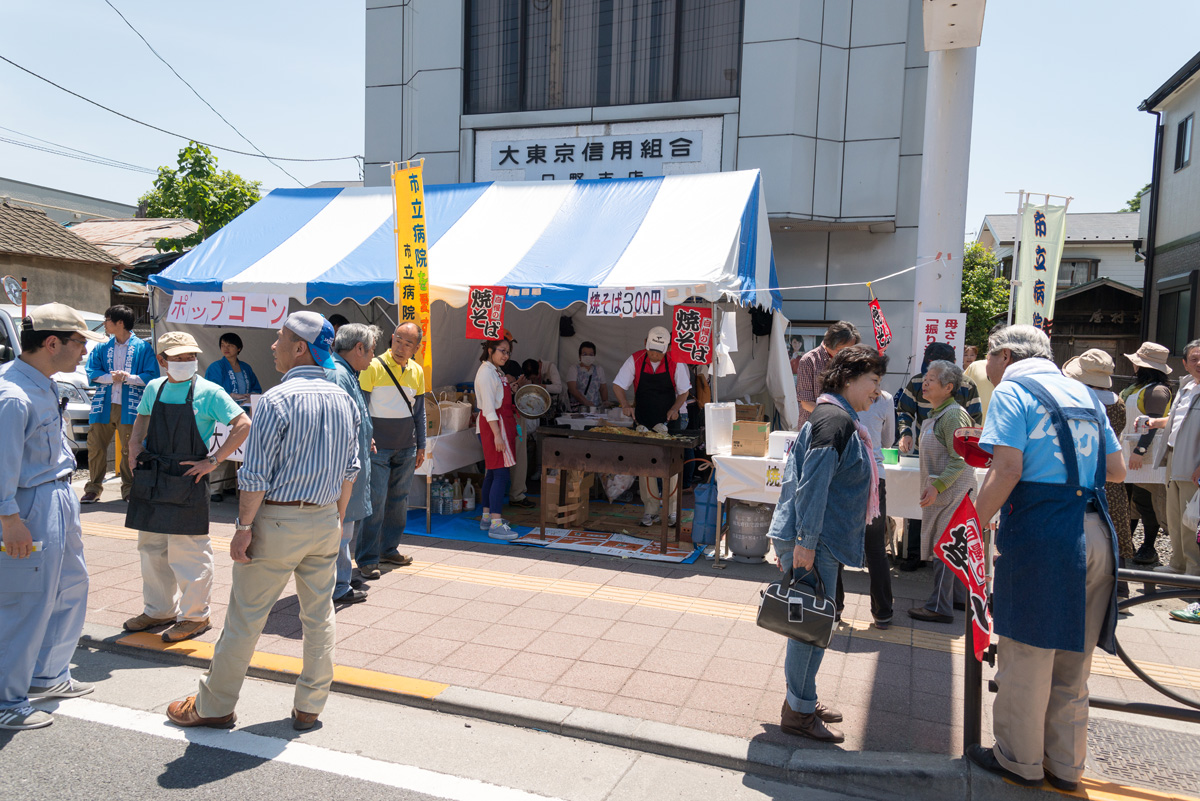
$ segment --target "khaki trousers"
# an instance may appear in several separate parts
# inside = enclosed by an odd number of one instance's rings
[[[233,713],[256,645],[270,612],[290,578],[294,576],[303,627],[303,667],[296,685],[294,706],[300,712],[319,714],[324,710],[333,676],[333,653],[335,637],[333,594],[336,561],[340,540],[336,503],[323,506],[281,506],[262,504],[254,520],[249,563],[234,563],[229,606],[209,671],[201,678],[196,706],[203,717],[219,717]]]
[[[114,434],[119,432],[122,446],[122,457],[114,472],[121,476],[121,498],[127,500],[132,487],[132,473],[128,463],[128,447],[132,437],[132,424],[121,424],[121,404],[110,404],[110,421],[106,423],[94,423],[90,425],[87,442],[88,450],[89,481],[85,484],[85,493],[102,494],[102,486],[108,467],[108,449],[113,440]]]
[[[1111,598],[1115,568],[1111,538],[1099,514],[1086,514],[1084,521],[1087,557],[1086,570],[1085,648],[1083,653],[1034,647],[1005,637],[999,637],[996,680],[998,687],[993,709],[996,758],[1002,766],[1026,779],[1042,779],[1045,770],[1066,781],[1077,781],[1083,773],[1087,752],[1088,695],[1087,684],[1093,654]]]
[[[639,476],[639,482],[640,492],[646,514],[653,516],[659,514],[661,507],[661,494],[659,490],[659,479],[646,476]],[[672,475],[669,484],[669,496],[668,515],[677,514],[677,500],[675,495],[679,476]],[[669,483],[663,480],[664,487]]]
[[[215,566],[211,541],[208,535],[177,535],[138,531],[138,549],[141,559],[145,613],[152,618],[163,619],[174,617],[178,620],[202,621],[209,618],[211,591]]]
[[[1197,485],[1191,481],[1168,481],[1166,488],[1166,514],[1164,526],[1167,530],[1171,547],[1170,567],[1182,573],[1195,576],[1200,575],[1200,546],[1196,541],[1196,530],[1183,527],[1183,512],[1197,490]],[[1168,454],[1168,475],[1171,474],[1174,450]]]

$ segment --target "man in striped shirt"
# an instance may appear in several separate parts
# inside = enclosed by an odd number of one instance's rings
[[[284,374],[282,382],[262,396],[246,446],[245,460],[239,474],[239,515],[229,552],[235,564],[226,620],[208,673],[201,680],[198,694],[168,706],[168,718],[178,725],[229,728],[236,722],[235,707],[251,657],[271,609],[293,574],[304,626],[303,668],[296,685],[293,726],[297,731],[312,728],[327,700],[333,675],[335,565],[340,542],[342,521],[360,465],[358,451],[359,408],[347,393],[327,380],[325,370],[333,365],[331,350],[334,336],[331,324],[315,312],[296,312],[286,319],[273,348],[277,370]]]

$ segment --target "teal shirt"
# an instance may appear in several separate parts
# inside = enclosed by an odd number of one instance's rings
[[[228,425],[244,411],[221,386],[197,375],[193,403],[197,426],[202,439],[207,443],[211,441],[217,422]],[[170,383],[165,376],[151,381],[143,395],[137,410],[139,415],[150,415],[155,397],[164,384],[159,401],[172,404],[181,404],[186,401],[189,382]]]

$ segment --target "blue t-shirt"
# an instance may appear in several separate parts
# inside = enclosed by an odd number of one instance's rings
[[[197,375],[195,390],[193,397],[193,408],[199,433],[206,444],[211,441],[217,422],[227,425],[234,419],[245,412],[222,387]],[[150,415],[158,388],[166,383],[159,397],[160,401],[171,404],[181,404],[186,401],[189,382],[169,383],[166,376],[150,381],[137,410],[139,415]]]
[[[1063,376],[1051,362],[1042,358],[1019,361],[1006,371],[1005,379],[994,389],[980,442],[985,450],[992,452],[995,445],[1013,447],[1023,452],[1022,481],[1057,484],[1067,483],[1068,474],[1055,427],[1047,409],[1026,390],[1009,379],[1016,375],[1029,376],[1041,383],[1055,400],[1065,407],[1098,408],[1104,428],[1105,453],[1119,451],[1120,444],[1105,415],[1089,388],[1077,381]],[[1073,435],[1081,486],[1093,487],[1099,451],[1099,430],[1095,424],[1071,419],[1068,423]]]

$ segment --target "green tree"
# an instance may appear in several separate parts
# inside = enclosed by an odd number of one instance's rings
[[[966,344],[978,347],[981,353],[986,351],[988,334],[996,322],[996,315],[1006,313],[1009,301],[1009,281],[1002,275],[998,275],[1000,264],[995,254],[976,241],[966,246],[963,258],[963,272],[961,310],[967,317]]]
[[[1142,194],[1149,190],[1151,185],[1148,183],[1126,203],[1126,207],[1120,210],[1122,212],[1138,212],[1140,209]]]
[[[192,142],[178,153],[178,169],[165,166],[160,167],[152,189],[139,199],[139,206],[145,206],[147,218],[184,218],[196,221],[200,225],[196,232],[186,237],[159,239],[155,244],[159,252],[182,251],[195,246],[231,221],[259,200],[261,182],[247,180],[229,170],[219,171],[216,158],[208,147]]]

